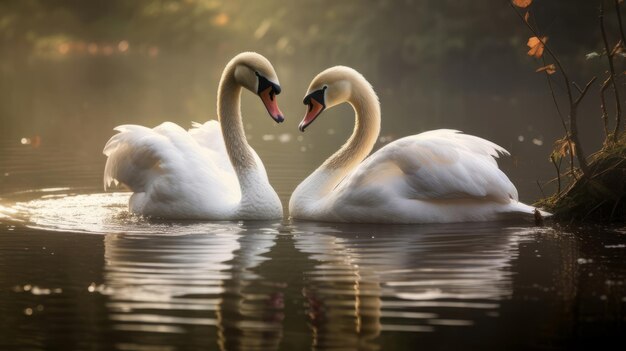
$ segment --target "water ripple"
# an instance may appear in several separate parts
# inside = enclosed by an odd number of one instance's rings
[[[51,188],[18,192],[0,200],[0,217],[11,221],[26,224],[29,228],[51,231],[100,234],[114,233],[159,234],[175,235],[203,233],[233,229],[233,223],[225,222],[169,221],[150,220],[141,216],[129,213],[127,209],[130,193],[125,192],[105,193],[89,193],[82,189],[60,188]]]

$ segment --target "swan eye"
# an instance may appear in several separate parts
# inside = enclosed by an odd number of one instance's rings
[[[274,96],[279,94],[281,93],[281,89],[279,85],[275,84],[257,72],[255,72],[258,78],[258,85],[257,94],[262,94],[260,93],[270,88],[271,88],[270,93],[270,97],[273,101]]]
[[[303,104],[308,105],[309,111],[310,112],[313,108],[313,100],[323,107],[324,108],[326,107],[325,98],[325,93],[324,93],[327,87],[326,86],[322,88],[314,91],[308,95],[303,99]]]

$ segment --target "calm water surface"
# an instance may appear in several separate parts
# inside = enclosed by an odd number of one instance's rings
[[[102,193],[100,180],[104,158],[79,150],[25,147],[14,142],[2,145],[0,164],[0,349],[230,350],[237,349],[273,350],[334,349],[388,350],[395,349],[589,349],[622,342],[626,313],[626,227],[535,227],[528,223],[495,223],[432,225],[349,225],[295,221],[206,223],[150,221],[127,213],[128,192]],[[288,165],[280,155],[257,147],[285,204],[292,189],[309,171],[294,156]]]

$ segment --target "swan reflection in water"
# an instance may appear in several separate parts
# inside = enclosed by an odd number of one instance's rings
[[[109,234],[105,240],[105,294],[109,295],[110,318],[117,332],[122,333],[121,346],[167,344],[169,335],[184,333],[190,345],[218,344],[219,348],[278,349],[285,330],[300,321],[285,320],[285,314],[308,321],[309,331],[299,341],[316,349],[352,348],[380,350],[379,336],[384,332],[428,333],[446,328],[473,326],[477,320],[496,316],[502,300],[512,296],[511,260],[516,256],[518,242],[527,235],[528,229],[507,228],[491,223],[410,226],[406,225],[384,226],[295,222],[289,226],[234,225],[212,233],[177,236],[153,236]],[[279,231],[289,232],[283,245],[294,245],[297,256],[285,258],[295,267],[305,267],[290,284],[302,284],[297,290],[272,282],[285,280],[285,273],[258,269],[264,261],[279,260],[284,248],[275,248]],[[301,291],[299,310],[304,309],[305,315],[288,313],[284,299],[297,300],[289,291]]]
[[[511,297],[513,289],[509,262],[516,256],[518,240],[526,236],[528,230],[503,227],[495,223],[428,225],[377,225],[329,224],[310,222],[296,222],[292,224],[296,248],[317,262],[314,269],[303,273],[307,285],[303,290],[307,303],[307,310],[315,346],[321,349],[340,348],[379,349],[375,340],[382,332],[432,332],[441,328],[471,326],[479,318],[496,315],[500,300]]]
[[[233,224],[220,231],[203,234],[171,236],[110,234],[105,237],[105,270],[103,287],[96,287],[109,297],[107,306],[113,327],[119,335],[119,348],[134,349],[138,347],[178,344],[181,338],[175,334],[186,333],[186,345],[218,345],[220,349],[276,349],[282,336],[282,295],[278,288],[263,286],[263,278],[254,273],[254,268],[267,259],[264,255],[274,246],[277,230],[271,227],[252,227],[240,224]]]

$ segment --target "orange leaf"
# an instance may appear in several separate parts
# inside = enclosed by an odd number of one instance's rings
[[[555,64],[551,64],[544,66],[537,69],[535,72],[540,72],[544,71],[548,74],[550,75],[555,73],[556,72],[556,68]]]
[[[552,153],[555,158],[559,158],[564,157],[571,153],[575,157],[575,143],[567,138],[569,137],[565,137],[554,142],[554,146],[553,153]]]
[[[544,36],[540,39],[536,37],[532,37],[528,39],[527,45],[530,49],[527,54],[536,58],[540,58],[542,56],[544,48],[544,44],[547,42],[548,38]]]
[[[525,8],[531,5],[532,1],[533,0],[512,0],[512,3],[516,6],[521,8]]]

